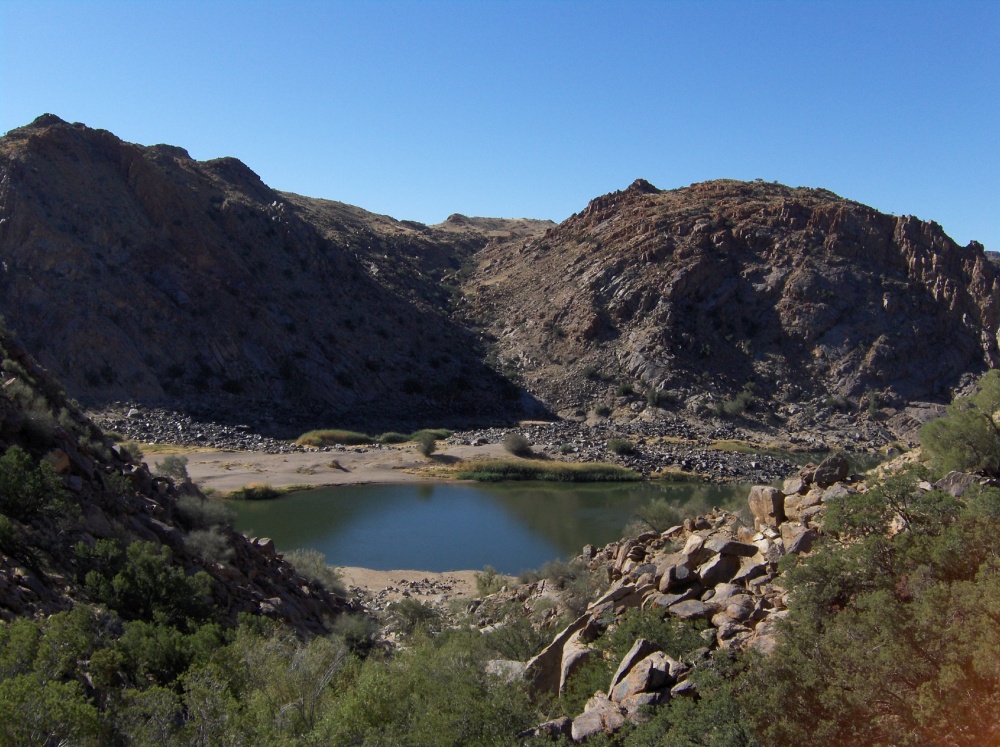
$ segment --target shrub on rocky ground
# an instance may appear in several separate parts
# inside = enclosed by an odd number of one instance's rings
[[[528,457],[533,454],[530,441],[522,434],[514,432],[510,432],[504,439],[503,444],[505,450],[515,456],[524,457]]]

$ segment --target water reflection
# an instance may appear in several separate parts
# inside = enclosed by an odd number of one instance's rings
[[[410,485],[376,485],[323,488],[294,494],[273,501],[232,504],[238,513],[237,530],[273,538],[280,551],[301,547],[323,551],[329,564],[367,567],[384,570],[402,568],[442,571],[493,566],[506,574],[537,567],[550,560],[575,555],[585,543],[600,545],[618,538],[638,509],[656,498],[695,509],[688,513],[703,512],[711,507],[745,499],[746,487],[687,484],[572,485],[544,483],[512,483],[483,485],[422,483]]]

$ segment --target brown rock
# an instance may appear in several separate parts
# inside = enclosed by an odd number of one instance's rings
[[[785,519],[784,510],[784,494],[779,490],[771,486],[752,486],[749,497],[749,506],[755,520],[755,528],[759,529],[764,526],[778,527]]]
[[[845,458],[837,455],[833,455],[824,460],[816,469],[814,476],[814,481],[819,487],[824,488],[846,479],[849,473],[849,464]]]

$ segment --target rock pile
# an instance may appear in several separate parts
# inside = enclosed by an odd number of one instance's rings
[[[596,692],[581,714],[535,727],[535,735],[567,735],[578,743],[599,732],[614,733],[628,720],[640,718],[644,707],[661,705],[676,697],[697,697],[697,687],[688,677],[695,663],[715,648],[730,650],[752,647],[769,654],[777,643],[777,622],[787,615],[787,594],[777,573],[777,562],[786,554],[808,552],[819,535],[824,506],[857,489],[849,478],[846,460],[835,455],[817,466],[809,465],[785,482],[784,491],[770,486],[755,486],[748,497],[755,527],[746,526],[733,514],[719,509],[661,533],[650,532],[633,539],[612,543],[599,550],[588,547],[581,558],[593,569],[605,569],[612,583],[608,590],[525,666],[524,675],[535,694],[561,695],[573,673],[597,651],[591,644],[631,607],[654,611],[666,618],[704,621],[704,647],[689,653],[683,662],[677,660],[640,638],[620,663],[605,692]]]

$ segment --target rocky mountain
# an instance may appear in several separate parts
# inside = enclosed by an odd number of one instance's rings
[[[998,266],[979,243],[960,248],[933,222],[887,215],[825,191],[757,182],[716,181],[664,192],[643,181],[597,199],[558,226],[546,221],[452,217],[435,227],[378,215],[345,204],[274,191],[235,158],[195,161],[180,147],[127,144],[110,133],[45,115],[0,139],[0,311],[34,354],[83,403],[97,406],[118,400],[220,417],[278,435],[334,424],[371,430],[399,425],[486,423],[545,413],[687,424],[720,418],[778,434],[814,432],[818,424],[872,442],[906,431],[933,409],[912,404],[945,401],[974,374],[1000,363]]]
[[[276,192],[246,166],[232,157],[196,162],[181,148],[163,145],[145,147],[124,142],[111,134],[46,115],[0,139],[0,311],[29,348],[80,400],[92,405],[123,398],[190,409],[207,403],[246,418],[263,409],[274,409],[279,421],[298,411],[343,421],[497,416],[520,395],[486,365],[475,338],[446,314],[452,291],[439,281],[486,243],[511,236],[528,237],[550,225],[544,222],[469,219],[458,215],[434,227],[377,216],[351,206]]]
[[[563,416],[582,413],[600,403],[623,414],[643,409],[640,392],[693,412],[739,414],[772,424],[800,420],[806,405],[851,413],[923,400],[941,401],[969,372],[997,366],[1000,299],[997,269],[977,242],[958,247],[936,223],[884,214],[826,191],[759,182],[714,181],[665,192],[640,179],[624,190],[600,197],[557,227],[516,247],[493,245],[477,254],[477,269],[465,285],[466,296],[508,372]]]
[[[67,398],[61,388],[5,329],[0,332],[0,595],[0,620],[45,615],[69,609],[78,602],[103,604],[139,616],[147,605],[180,617],[204,614],[232,626],[242,612],[281,619],[301,633],[324,631],[336,615],[354,608],[343,598],[306,579],[277,555],[270,539],[249,539],[231,529],[218,503],[210,503],[191,482],[155,474],[125,448],[108,440]]]

